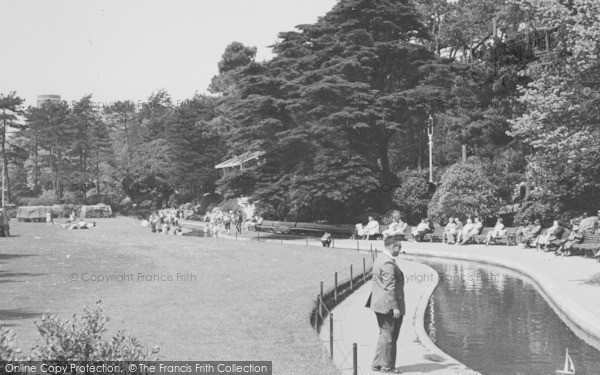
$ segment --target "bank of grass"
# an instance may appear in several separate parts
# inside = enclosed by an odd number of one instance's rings
[[[110,330],[124,329],[150,346],[159,345],[161,359],[169,360],[272,360],[275,374],[336,374],[335,368],[323,355],[323,346],[310,326],[309,317],[321,281],[325,281],[325,290],[333,286],[333,272],[340,272],[340,282],[348,277],[350,263],[357,270],[362,269],[363,254],[333,249],[209,238],[163,236],[140,227],[138,221],[124,218],[98,220],[98,229],[69,231],[42,224],[12,222],[12,238],[0,239],[1,288],[0,299],[4,302],[0,312],[0,319],[16,331],[20,348],[27,350],[38,336],[33,322],[47,309],[65,319],[81,311],[84,305],[90,306],[102,299],[108,317]],[[91,280],[105,278],[100,282]]]

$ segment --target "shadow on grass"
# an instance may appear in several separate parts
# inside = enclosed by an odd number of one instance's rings
[[[576,280],[580,282],[580,285],[585,285],[600,286],[600,273],[596,273],[587,279],[583,280]]]
[[[15,259],[13,258],[28,257],[37,256],[37,254],[0,254],[0,260]]]
[[[9,310],[0,310],[0,321],[30,319],[28,318],[37,317],[42,315],[42,313],[37,313],[23,310],[15,309]],[[5,325],[7,324],[2,324]]]
[[[5,280],[8,278],[18,277],[35,276],[42,276],[47,274],[42,273],[38,273],[18,272],[14,272],[0,271],[0,282],[10,282],[15,280]]]

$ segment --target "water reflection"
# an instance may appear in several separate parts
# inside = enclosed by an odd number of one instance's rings
[[[440,282],[433,295],[425,315],[426,331],[439,348],[473,369],[487,375],[543,375],[552,374],[564,364],[565,348],[568,347],[578,375],[596,375],[600,373],[600,352],[577,337],[556,314],[532,285],[508,274],[500,268],[490,267],[468,262],[436,261],[424,261],[440,274]]]

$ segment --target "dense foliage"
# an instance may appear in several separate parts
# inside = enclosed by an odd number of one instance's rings
[[[501,206],[515,204],[518,217],[531,216],[532,191],[541,191],[545,197],[539,205],[553,208],[547,215],[576,215],[600,203],[600,138],[598,125],[598,52],[600,4],[592,0],[344,0],[313,24],[299,25],[295,31],[281,32],[271,60],[256,62],[257,49],[234,41],[225,50],[209,89],[213,96],[198,95],[175,105],[166,91],[154,92],[145,103],[117,102],[107,108],[96,108],[90,95],[72,103],[49,103],[24,109],[16,93],[0,96],[2,131],[2,159],[5,163],[8,200],[25,202],[73,202],[107,200],[114,203],[160,206],[200,201],[205,194],[217,192],[225,199],[249,195],[265,217],[276,219],[350,221],[364,213],[381,213],[397,208],[414,220],[426,212],[445,217],[455,212],[487,214]],[[449,203],[467,195],[451,191],[460,181],[449,177],[449,172],[495,187],[479,196],[484,203],[465,202],[461,209]],[[258,165],[218,176],[213,165],[249,151],[262,151],[264,156]],[[441,190],[429,201],[435,188],[419,177],[429,164],[428,141],[430,115],[432,120],[434,180]],[[478,157],[479,163],[455,164],[469,157]],[[523,193],[514,194],[516,185],[523,187]]]
[[[431,217],[439,217],[448,215],[453,217],[458,216],[462,218],[471,217],[471,218],[480,217],[482,220],[494,215],[497,211],[500,203],[497,197],[497,186],[493,184],[488,175],[487,169],[485,164],[475,158],[470,158],[465,162],[459,162],[448,168],[442,178],[441,185],[435,193],[430,203],[428,212]]]

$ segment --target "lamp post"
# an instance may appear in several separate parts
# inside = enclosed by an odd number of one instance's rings
[[[432,160],[433,138],[433,119],[431,115],[429,115],[428,122],[428,128],[429,150],[429,182],[433,184],[433,177]]]

